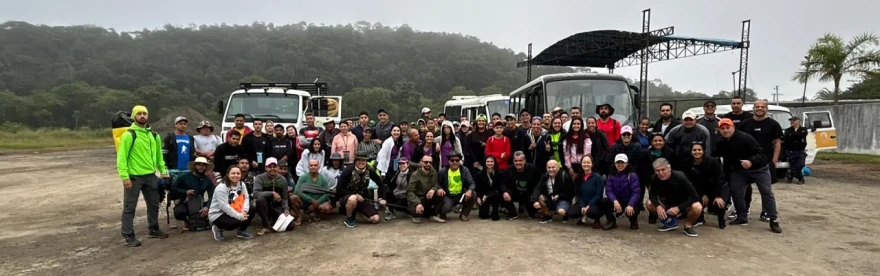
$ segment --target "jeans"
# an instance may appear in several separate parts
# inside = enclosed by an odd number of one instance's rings
[[[770,166],[766,166],[761,168],[752,170],[735,171],[731,173],[730,188],[738,219],[747,220],[748,205],[746,203],[745,197],[747,196],[746,191],[752,182],[755,182],[761,195],[763,209],[767,216],[771,221],[777,219],[777,213],[775,199],[772,190],[772,186],[770,176]]]
[[[802,150],[795,151],[786,151],[786,155],[789,163],[790,169],[789,176],[796,179],[803,180],[804,176],[803,175],[803,169],[805,166],[805,159],[807,155],[806,151]]]
[[[255,205],[256,213],[260,216],[263,228],[270,229],[274,224],[279,216],[284,213],[283,205],[282,207],[280,202],[276,202],[271,199],[271,194],[270,197],[262,196],[257,197]],[[285,231],[291,231],[295,227],[294,223],[290,223]],[[297,208],[300,206],[294,206]]]
[[[140,194],[143,194],[147,207],[147,220],[149,229],[154,230],[159,230],[159,225],[158,221],[160,202],[160,196],[158,190],[158,177],[152,174],[137,176],[130,176],[131,188],[124,191],[123,208],[121,219],[121,232],[123,236],[130,236],[134,235],[133,225],[133,221]]]
[[[597,206],[592,207],[588,209],[586,216],[591,219],[596,220],[600,219],[604,215],[609,222],[615,221],[616,219],[613,213],[613,203],[608,200],[607,198],[603,198]],[[581,202],[577,202],[568,209],[567,214],[569,218],[577,219],[583,217],[582,211],[581,211],[585,203]],[[634,217],[638,215],[638,209],[635,209]],[[626,208],[623,205],[622,208]]]
[[[503,200],[503,194],[493,192],[486,195],[485,194],[485,199],[479,207],[479,217],[483,219],[491,218],[496,220],[500,218],[499,213],[500,207],[504,206],[507,210],[506,216],[509,218],[516,217],[517,212],[513,197],[510,203]],[[484,195],[480,195],[480,197],[484,196]]]
[[[211,223],[216,226],[222,230],[229,231],[233,230],[238,229],[238,231],[245,231],[249,226],[253,217],[249,215],[245,221],[241,221],[230,216],[224,213]]]
[[[418,204],[414,205],[410,205],[409,212],[412,216],[417,217],[424,217],[426,218],[440,214],[443,203],[445,197],[441,197],[434,195],[430,200],[425,197],[419,197],[420,203],[423,207],[423,211],[420,215],[416,213],[416,208]]]

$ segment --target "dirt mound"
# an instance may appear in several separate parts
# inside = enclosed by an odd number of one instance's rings
[[[151,124],[152,129],[162,135],[169,133],[174,132],[175,128],[174,123],[175,117],[182,116],[188,118],[187,133],[194,135],[198,133],[196,129],[201,121],[207,120],[211,122],[214,127],[214,134],[219,134],[220,128],[217,123],[210,120],[205,116],[199,112],[189,107],[183,107],[172,110],[172,112],[168,113],[163,117]]]

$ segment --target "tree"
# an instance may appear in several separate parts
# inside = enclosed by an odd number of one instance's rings
[[[827,34],[816,41],[808,51],[807,59],[801,62],[802,69],[795,73],[791,80],[805,83],[811,79],[816,78],[822,82],[833,81],[833,103],[837,105],[840,92],[840,83],[844,75],[864,75],[880,64],[880,53],[872,47],[880,45],[880,38],[870,32],[853,37],[850,41],[846,42],[839,36],[832,34]]]
[[[835,104],[836,102],[835,96],[834,92],[825,87],[815,93],[814,100],[835,100]]]

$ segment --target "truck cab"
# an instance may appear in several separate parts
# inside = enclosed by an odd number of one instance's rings
[[[285,127],[292,125],[299,130],[305,123],[305,114],[311,112],[315,114],[316,125],[321,125],[325,120],[333,119],[337,121],[341,120],[341,108],[342,100],[340,96],[329,96],[321,95],[327,92],[328,87],[327,83],[239,83],[239,89],[233,91],[226,102],[222,100],[218,101],[217,108],[218,113],[222,114],[221,123],[221,138],[225,141],[226,133],[235,127],[234,119],[237,114],[245,115],[245,125],[253,129],[253,119],[261,119],[265,121],[272,121],[276,124],[281,124]]]

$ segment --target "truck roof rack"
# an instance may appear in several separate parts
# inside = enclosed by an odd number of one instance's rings
[[[248,94],[250,89],[263,89],[265,93],[271,88],[282,88],[286,93],[289,89],[305,91],[313,95],[321,95],[328,91],[328,83],[239,83],[239,88],[245,90],[245,93]]]

